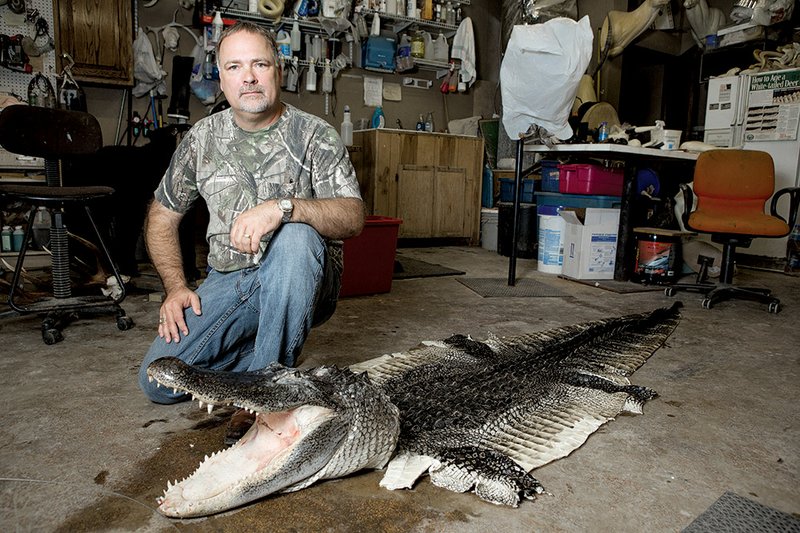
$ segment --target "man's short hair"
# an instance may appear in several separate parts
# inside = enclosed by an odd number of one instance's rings
[[[237,21],[236,23],[224,29],[217,44],[217,51],[219,51],[222,43],[229,36],[241,32],[245,32],[257,35],[263,37],[272,53],[275,65],[280,65],[280,60],[277,46],[273,32],[266,27],[247,21]],[[219,61],[219,53],[217,53],[217,61]]]

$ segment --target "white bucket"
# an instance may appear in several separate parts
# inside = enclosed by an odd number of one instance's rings
[[[663,133],[663,144],[661,148],[663,150],[675,150],[679,149],[682,132],[681,130],[677,130],[665,129]]]
[[[541,272],[555,274],[561,274],[562,270],[565,226],[565,221],[558,213],[559,208],[554,206],[539,206],[538,211],[538,258],[537,270]]]
[[[481,247],[487,250],[497,252],[498,250],[498,209],[493,209],[483,208],[481,211],[481,232],[480,237],[481,243]]]

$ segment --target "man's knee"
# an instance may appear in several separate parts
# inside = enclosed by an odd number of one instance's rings
[[[324,249],[324,240],[320,235],[312,226],[302,223],[289,223],[280,227],[273,237],[269,247],[270,251],[283,250],[295,251],[305,248],[318,252]]]

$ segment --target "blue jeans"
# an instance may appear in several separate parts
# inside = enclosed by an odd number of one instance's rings
[[[212,270],[196,291],[200,298],[202,313],[199,317],[189,309],[184,313],[189,333],[177,342],[167,343],[157,336],[146,355],[139,370],[139,383],[146,396],[154,402],[168,404],[189,399],[188,395],[150,383],[146,373],[147,366],[156,359],[169,356],[176,357],[191,365],[209,369],[238,372],[258,370],[276,361],[287,366],[294,366],[311,327],[324,321],[333,314],[340,285],[340,273],[331,268],[332,261],[326,261],[326,243],[312,227],[301,223],[284,224],[275,233],[259,265],[238,271],[225,273]]]

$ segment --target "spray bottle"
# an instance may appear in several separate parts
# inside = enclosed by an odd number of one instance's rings
[[[315,60],[312,58],[310,61],[306,78],[306,90],[309,92],[316,92],[317,88],[317,75],[315,67]]]
[[[224,26],[220,11],[216,11],[212,23],[212,34],[211,41],[215,44],[219,42]]]
[[[351,121],[350,110],[349,106],[345,105],[344,110],[343,116],[343,120],[340,131],[342,140],[346,146],[351,146],[353,142],[353,125]]]
[[[296,19],[293,24],[292,29],[290,34],[291,50],[293,52],[297,52],[301,50],[302,39],[302,35],[299,27],[299,23]]]

